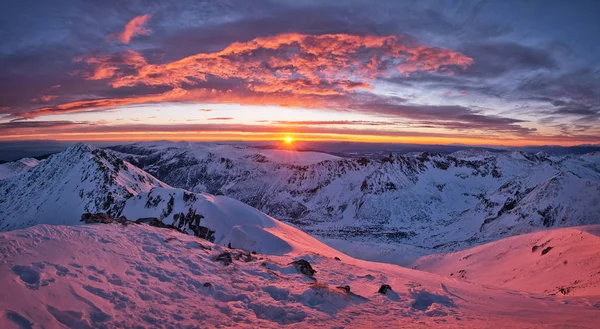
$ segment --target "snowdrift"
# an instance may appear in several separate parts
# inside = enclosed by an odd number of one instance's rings
[[[342,255],[338,252],[300,230],[279,221],[243,203],[225,196],[217,196],[170,188],[155,188],[148,192],[139,194],[128,200],[121,215],[133,220],[140,218],[151,217],[159,218],[166,224],[172,224],[193,234],[189,224],[195,218],[199,218],[199,224],[208,228],[214,232],[214,242],[224,245],[230,245],[235,248],[241,248],[267,254],[280,255],[311,251],[332,257]]]
[[[600,225],[578,227],[549,230],[507,238],[465,250],[445,254],[424,256],[415,262],[413,268],[480,284],[534,293],[575,296],[600,295]]]
[[[177,231],[141,225],[99,224],[95,225],[65,226],[40,225],[23,230],[0,233],[0,327],[5,328],[192,328],[312,328],[369,327],[376,323],[393,328],[553,328],[560,327],[595,328],[600,307],[600,297],[548,296],[515,292],[491,288],[391,265],[364,262],[343,256],[338,260],[322,254],[306,251],[293,257],[256,254],[250,259],[233,259],[229,265],[217,260],[224,253],[239,252]],[[299,259],[307,259],[317,272],[312,276],[301,274],[289,263]],[[388,284],[393,289],[384,294],[377,293],[382,284]]]

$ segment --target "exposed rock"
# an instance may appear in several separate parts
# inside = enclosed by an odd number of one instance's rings
[[[212,284],[208,282],[206,282],[202,285],[205,287],[212,287]]]
[[[230,252],[223,252],[213,259],[215,260],[213,261],[220,262],[225,266],[226,266],[232,263],[232,256]]]
[[[334,257],[335,260],[340,261],[342,260],[338,257]]]
[[[316,272],[312,267],[309,262],[303,259],[301,259],[290,263],[290,265],[293,265],[296,269],[299,272],[305,275],[309,276],[313,276]]]
[[[378,293],[385,294],[387,294],[387,292],[392,290],[391,286],[387,284],[384,284],[379,288]]]
[[[257,260],[257,258],[253,256],[252,255],[251,253],[245,250],[236,250],[236,251],[232,253],[236,260],[241,260],[245,262],[249,262]]]
[[[545,255],[546,254],[551,250],[554,248],[551,246],[548,247],[542,250],[541,255]]]
[[[343,290],[347,293],[351,292],[349,291],[351,290],[349,285],[345,285],[347,286],[337,286],[336,288]]]
[[[186,233],[177,227],[172,225],[165,224],[160,220],[158,218],[148,217],[146,218],[140,218],[135,221],[136,224],[146,224],[155,227],[171,229],[175,230],[181,233]]]
[[[110,216],[104,213],[83,213],[81,217],[80,221],[85,223],[88,224],[98,223],[105,224],[109,224],[114,222],[114,219]]]

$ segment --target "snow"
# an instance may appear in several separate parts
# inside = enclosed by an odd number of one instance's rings
[[[451,253],[425,256],[415,262],[413,268],[453,277],[479,284],[500,287],[508,289],[543,294],[560,294],[582,296],[600,296],[600,225],[556,229],[521,235],[500,240],[472,248]],[[546,248],[547,252],[542,253]]]
[[[14,176],[21,174],[34,167],[38,165],[40,162],[39,160],[31,158],[23,158],[17,161],[0,164],[0,180],[2,180]]]
[[[41,225],[0,234],[0,328],[113,328],[117,327],[188,328],[278,328],[282,327],[305,328],[367,327],[376,323],[393,328],[555,328],[559,327],[596,328],[600,296],[571,297],[523,293],[480,285],[396,266],[360,261],[342,255],[339,260],[310,251],[294,256],[257,254],[258,260],[247,262],[236,260],[227,266],[212,260],[222,252],[237,252],[216,244],[174,231],[141,225],[100,224],[70,227]],[[301,258],[308,260],[317,272],[312,278],[299,273],[288,263]],[[382,284],[389,284],[393,290],[384,295],[376,292]],[[350,292],[335,287],[349,285]]]
[[[269,161],[277,163],[289,164],[302,165],[309,165],[318,163],[323,161],[332,160],[340,160],[340,157],[325,153],[318,152],[304,151],[287,150],[275,149],[270,149],[266,150],[261,150],[257,152],[257,153],[265,156]]]
[[[558,157],[520,152],[502,153],[468,150],[448,155],[425,153],[391,156],[384,160],[345,159],[322,153],[259,149],[229,144],[151,142],[103,150],[79,143],[41,162],[26,159],[6,165],[7,178],[0,180],[0,232],[0,251],[0,328],[227,328],[231,327],[356,328],[381,324],[388,327],[411,328],[435,327],[446,328],[595,328],[600,307],[600,225],[583,225],[600,223],[600,162],[597,154]],[[83,212],[104,212],[133,219],[153,217],[182,231],[135,224],[79,225]],[[290,262],[306,259],[317,271],[313,278],[300,273]],[[224,253],[232,253],[233,263],[228,265],[215,260]],[[376,293],[383,283],[393,287],[386,295]],[[278,221],[279,215],[299,226]],[[211,242],[192,235],[204,236]]]
[[[236,248],[241,248],[262,253],[282,255],[286,254],[291,255],[307,251],[317,252],[332,257],[339,256],[340,253],[322,243],[300,230],[283,223],[243,203],[225,196],[215,196],[207,194],[194,193],[175,188],[155,188],[146,193],[142,193],[128,200],[121,215],[133,220],[150,217],[159,218],[166,224],[177,224],[175,217],[179,214],[187,214],[191,211],[202,216],[200,224],[215,231],[215,242],[224,245],[230,244]],[[154,205],[149,205],[149,201],[160,200]],[[170,207],[169,200],[173,200]]]
[[[555,227],[597,223],[598,187],[600,183],[600,162],[594,160],[595,155],[553,157],[543,153],[535,154],[523,152],[490,152],[482,150],[463,150],[448,155],[427,153],[395,154],[383,160],[335,157],[304,166],[278,163],[267,152],[286,153],[281,150],[268,150],[229,144],[159,142],[124,145],[115,148],[121,155],[171,186],[193,191],[225,195],[246,203],[276,218],[293,223],[313,235],[335,245],[356,257],[404,264],[425,249],[430,253],[459,249],[548,226]],[[418,251],[407,257],[395,257],[395,250],[406,250],[407,245]],[[370,245],[378,250],[366,253],[352,245]],[[539,212],[545,213],[550,205],[552,218],[543,219]],[[514,208],[498,213],[515,199]],[[552,186],[552,193],[543,193],[548,186]]]
[[[76,225],[84,212],[99,212],[118,213],[125,200],[131,196],[148,191],[155,186],[168,186],[140,169],[105,151],[83,144],[75,144],[64,151],[52,156],[26,172],[0,181],[0,231],[28,227],[39,223]]]

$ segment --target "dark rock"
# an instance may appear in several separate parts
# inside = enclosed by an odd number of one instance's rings
[[[258,259],[251,254],[251,253],[245,250],[236,250],[234,253],[234,255],[235,259],[245,261],[243,262],[248,262],[255,261]]]
[[[571,291],[571,287],[561,287],[557,290],[563,295],[568,295]]]
[[[211,250],[213,249],[209,246],[206,246],[196,241],[195,242],[198,246],[200,248],[204,250]]]
[[[212,284],[208,282],[206,282],[202,285],[205,287],[212,287]]]
[[[338,257],[334,257],[335,260],[340,261],[342,260]]]
[[[88,213],[84,213],[81,217],[80,221],[85,223],[87,224],[100,223],[105,224],[109,224],[114,222],[114,219],[108,215],[104,213],[94,213],[96,214]]]
[[[542,250],[541,255],[545,255],[546,254],[551,250],[554,248],[551,246],[549,247],[548,247]]]
[[[223,252],[216,257],[215,256],[214,261],[220,262],[224,265],[226,266],[232,263],[232,256],[230,252]]]
[[[384,284],[379,288],[378,293],[385,294],[389,291],[392,290],[391,286],[387,284]]]
[[[541,246],[535,245],[532,247],[532,253],[536,252],[540,247]]]
[[[292,265],[296,268],[296,270],[299,272],[305,275],[309,276],[313,276],[316,272],[312,267],[309,262],[303,259],[299,259],[301,260],[294,261],[289,264]]]
[[[343,290],[347,293],[351,292],[350,291],[350,286],[348,285],[344,286],[337,286],[336,288]]]
[[[211,230],[207,227],[201,226],[194,226],[190,225],[190,228],[194,231],[194,235],[200,238],[213,242],[215,241],[215,235],[214,237],[215,231]]]
[[[147,217],[149,218],[141,218],[137,219],[134,223],[139,224],[146,224],[154,227],[170,229],[175,230],[181,233],[186,233],[177,227],[172,225],[170,225],[163,223],[160,219],[151,217]]]

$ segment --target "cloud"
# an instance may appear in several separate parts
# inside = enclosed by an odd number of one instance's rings
[[[148,14],[144,15],[138,16],[134,18],[126,24],[124,29],[122,32],[113,34],[109,36],[109,40],[111,39],[115,39],[124,44],[129,44],[132,38],[136,36],[143,35],[147,35],[151,34],[151,30],[144,27],[152,16]]]
[[[496,77],[511,71],[524,70],[553,69],[558,68],[558,63],[549,51],[545,49],[528,46],[515,42],[504,42],[467,43],[461,47],[461,52],[473,58],[477,59],[463,74],[469,76],[492,77]]]
[[[325,125],[323,126],[332,125],[346,125],[350,126],[354,125],[371,126],[392,126],[398,124],[394,122],[375,121],[349,120],[329,120],[325,121],[267,121],[276,124],[282,125],[303,126],[318,126]],[[266,121],[255,121],[258,122],[268,122]]]
[[[211,118],[206,119],[208,120],[223,121],[229,120],[233,120],[235,118],[231,117],[215,117]]]
[[[199,109],[200,112],[211,112],[214,110],[210,109],[202,108],[204,109]]]
[[[258,138],[265,138],[269,139],[278,138],[283,134],[293,133],[297,137],[324,139],[348,139],[356,141],[379,141],[426,142],[430,143],[435,142],[450,143],[455,142],[518,145],[537,143],[600,143],[600,135],[580,134],[548,134],[525,137],[507,137],[490,132],[472,133],[468,132],[460,133],[387,129],[356,129],[345,127],[331,127],[313,126],[291,127],[284,125],[227,124],[223,123],[213,124],[149,124],[103,125],[90,122],[52,121],[19,121],[0,124],[3,134],[0,139],[37,138],[50,137],[54,139],[80,140],[99,139],[130,140],[149,140],[158,139],[187,140],[213,138],[235,140]]]
[[[140,85],[181,87],[206,82],[210,77],[241,80],[246,88],[258,92],[280,92],[321,95],[341,94],[360,88],[371,88],[370,82],[380,77],[401,75],[406,76],[416,72],[440,72],[451,73],[457,68],[466,68],[472,63],[472,59],[460,53],[445,49],[423,45],[406,36],[385,36],[337,34],[315,35],[288,33],[273,36],[256,38],[247,42],[234,42],[221,51],[195,54],[176,61],[160,64],[149,64],[140,54],[130,50],[119,54],[93,56],[77,59],[88,64],[91,71],[83,75],[90,80],[109,79],[109,85],[116,88]]]
[[[53,95],[43,95],[38,98],[35,98],[31,99],[31,102],[38,103],[46,103],[51,101],[57,98],[59,96]]]

